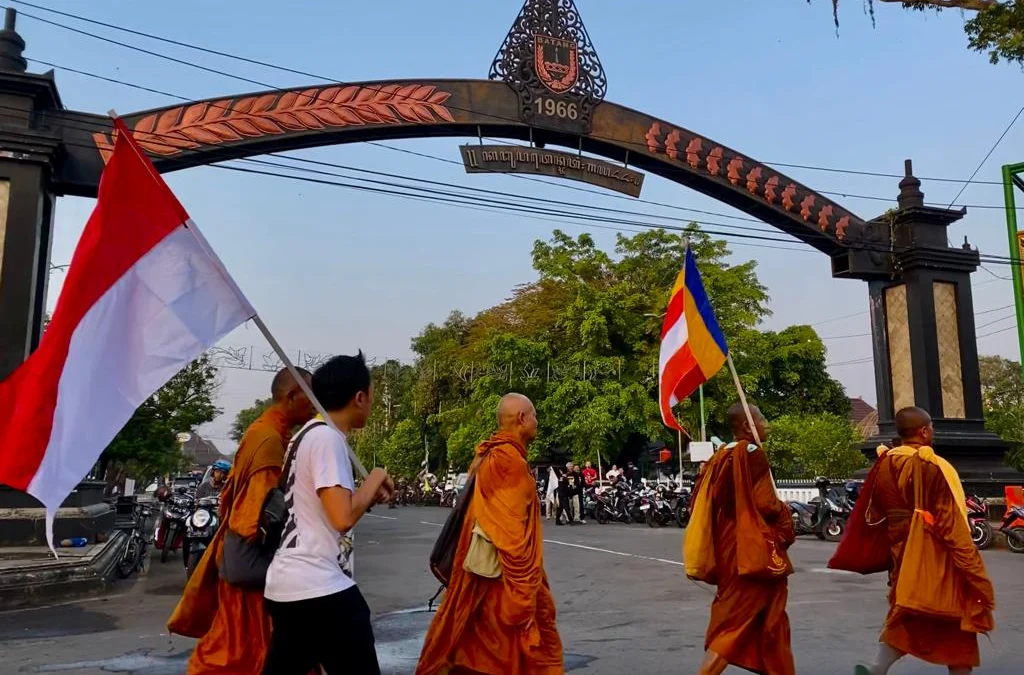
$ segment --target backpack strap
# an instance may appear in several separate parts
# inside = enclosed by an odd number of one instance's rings
[[[278,487],[282,492],[286,491],[287,480],[292,464],[297,452],[300,443],[307,433],[313,429],[322,426],[326,426],[326,423],[318,420],[306,426],[300,432],[292,441],[289,446],[285,462],[283,466],[282,472],[279,478]]]

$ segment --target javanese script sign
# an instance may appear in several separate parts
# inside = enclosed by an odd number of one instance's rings
[[[571,153],[530,147],[487,145],[464,145],[460,150],[467,173],[512,173],[544,175],[581,181],[636,197],[640,196],[645,174],[602,160]]]

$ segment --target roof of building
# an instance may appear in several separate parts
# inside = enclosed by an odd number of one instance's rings
[[[850,398],[850,421],[856,427],[863,437],[870,438],[878,433],[878,414],[875,408],[860,397]]]

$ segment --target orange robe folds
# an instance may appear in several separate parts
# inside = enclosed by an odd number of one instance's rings
[[[764,538],[752,534],[760,525],[757,513],[767,527],[767,534],[785,551],[795,539],[789,508],[776,495],[766,455],[761,448],[748,452],[746,443],[720,449],[705,468],[700,480],[710,481],[709,490],[713,506],[714,576],[717,592],[711,606],[711,614],[704,648],[717,654],[732,665],[762,675],[794,675],[795,667],[791,649],[790,626],[786,610],[788,583],[786,578],[763,579],[740,576],[740,567],[748,557],[746,546],[763,545]]]
[[[273,406],[251,425],[241,441],[228,481],[221,494],[221,512],[228,514],[227,523],[222,522],[206,553],[198,565],[168,623],[170,633],[200,638],[188,664],[188,675],[260,675],[271,635],[271,620],[264,608],[263,591],[243,590],[219,579],[218,566],[222,556],[222,542],[227,527],[246,539],[256,535],[260,511],[268,491],[277,485],[282,468],[289,429],[283,414]]]
[[[564,671],[562,645],[556,626],[556,608],[543,565],[540,505],[535,484],[525,458],[527,452],[510,435],[499,433],[478,447],[474,496],[468,507],[455,558],[451,583],[427,634],[415,675],[446,675],[459,672],[492,675],[561,675]],[[475,522],[479,524],[497,549],[502,575],[494,579],[481,577],[463,569]]]
[[[934,664],[956,667],[976,667],[980,665],[977,632],[989,632],[993,627],[991,611],[994,606],[994,591],[986,573],[982,559],[971,538],[962,503],[958,504],[949,482],[939,464],[918,458],[934,452],[926,447],[914,453],[905,447],[882,454],[876,465],[875,487],[871,495],[861,495],[860,499],[871,499],[868,517],[872,520],[886,519],[893,565],[890,575],[889,611],[880,640],[898,650]],[[922,569],[942,580],[937,586],[953,597],[955,583],[959,583],[963,591],[963,619],[944,618],[908,611],[896,605],[896,589],[902,565],[911,555],[906,546],[915,502],[913,479],[915,462],[919,464],[924,503],[918,506],[934,518],[929,527],[951,559],[953,574],[949,574],[929,557],[923,557],[915,574],[915,580]],[[927,568],[930,563],[935,565],[934,571]],[[946,601],[937,597],[938,605]]]

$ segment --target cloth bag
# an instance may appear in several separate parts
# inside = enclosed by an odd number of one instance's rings
[[[463,567],[466,571],[485,578],[494,579],[501,577],[502,570],[497,549],[477,521],[473,527],[470,544]]]
[[[872,503],[877,476],[885,450],[881,450],[880,456],[868,474],[861,492],[863,497],[857,501],[847,523],[847,528],[834,554],[828,563],[827,568],[848,571],[864,575],[888,571],[893,567],[893,563],[888,535],[888,524],[886,518],[873,512]]]
[[[739,576],[752,579],[771,580],[782,579],[793,573],[794,569],[784,545],[767,524],[753,500],[753,482],[750,474],[749,455],[759,448],[755,445],[748,443],[733,449],[733,482],[736,504],[737,563]]]
[[[911,612],[940,618],[963,619],[966,605],[963,585],[950,554],[938,535],[933,531],[934,515],[922,508],[924,501],[923,494],[924,490],[922,464],[926,461],[914,456],[912,478],[914,482],[914,507],[895,591],[895,605]]]
[[[470,468],[467,481],[461,497],[449,515],[432,549],[428,559],[428,567],[444,588],[450,584],[459,542],[468,509],[474,497],[475,490],[476,470],[480,463],[489,453],[484,453],[476,460]]]
[[[691,516],[684,535],[683,550],[683,560],[686,576],[691,579],[715,585],[715,573],[716,563],[712,521],[713,507],[710,488],[712,482],[711,475],[714,466],[710,462],[698,483],[697,489],[692,501]]]
[[[285,498],[287,480],[301,441],[310,430],[319,426],[325,426],[325,422],[314,422],[303,429],[291,444],[277,487],[269,491],[262,506],[258,534],[253,540],[246,539],[229,529],[225,534],[223,542],[223,553],[219,568],[220,577],[229,584],[252,590],[264,589],[267,572],[280,542],[289,513]]]

